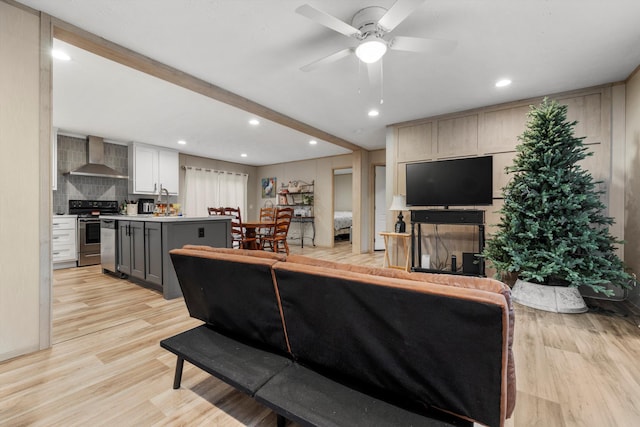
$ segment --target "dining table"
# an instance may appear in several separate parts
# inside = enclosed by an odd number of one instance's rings
[[[246,241],[245,245],[243,247],[246,249],[255,250],[262,249],[257,239],[257,229],[271,229],[275,226],[275,222],[265,222],[257,221],[255,222],[243,222],[242,226],[244,230],[244,234]]]

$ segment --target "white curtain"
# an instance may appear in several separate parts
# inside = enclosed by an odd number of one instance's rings
[[[241,211],[242,217],[246,219],[247,193],[247,189],[248,175],[230,172],[209,170],[197,168],[187,167],[185,177],[185,195],[183,211],[186,216],[196,217],[208,215],[207,207],[240,207]]]

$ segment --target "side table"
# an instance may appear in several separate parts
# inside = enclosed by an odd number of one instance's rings
[[[409,250],[411,235],[410,233],[382,232],[379,233],[384,239],[385,250],[384,259],[384,263],[383,267],[393,268],[408,271],[410,271],[410,254]],[[402,243],[405,255],[405,265],[391,265],[389,253],[391,248],[390,246],[390,242],[393,237],[397,240],[398,244]]]

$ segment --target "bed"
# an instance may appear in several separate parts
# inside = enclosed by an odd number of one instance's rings
[[[334,211],[334,237],[342,236],[346,235],[349,236],[351,232],[352,220],[352,211]]]

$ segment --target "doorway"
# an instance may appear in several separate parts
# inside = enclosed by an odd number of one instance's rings
[[[334,191],[334,204],[333,202],[334,212],[333,228],[334,234],[334,242],[340,242],[347,241],[351,242],[352,238],[353,212],[352,188],[353,182],[352,168],[334,169],[333,185]]]

